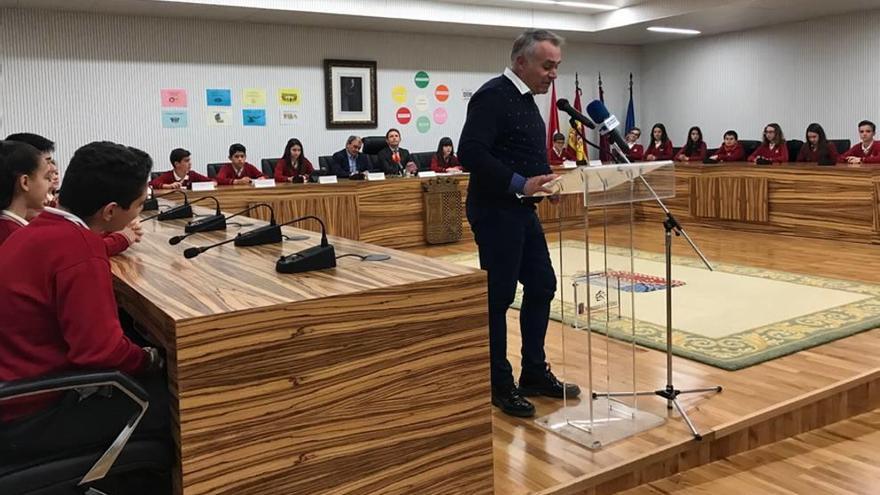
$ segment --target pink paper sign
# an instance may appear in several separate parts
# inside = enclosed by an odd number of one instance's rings
[[[447,121],[448,115],[447,111],[441,107],[436,109],[433,113],[435,123],[442,125]]]
[[[187,107],[187,93],[185,89],[161,89],[162,107]]]

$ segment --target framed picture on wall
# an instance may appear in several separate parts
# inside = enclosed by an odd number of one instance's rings
[[[377,128],[377,111],[376,78],[377,65],[375,61],[329,60],[324,59],[326,125],[328,129],[361,128]]]

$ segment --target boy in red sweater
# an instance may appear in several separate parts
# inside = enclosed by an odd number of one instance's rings
[[[173,169],[163,173],[150,182],[150,186],[154,189],[174,189],[189,188],[190,184],[196,182],[213,182],[211,179],[192,170],[192,166],[191,153],[187,150],[180,148],[176,148],[170,152],[170,160]]]
[[[26,143],[37,149],[40,154],[40,158],[47,163],[52,175],[52,185],[44,201],[45,206],[57,206],[57,198],[60,182],[60,177],[58,169],[53,157],[55,146],[54,142],[42,136],[31,133],[16,133],[7,136],[6,140]]]
[[[242,144],[236,143],[229,147],[229,155],[230,163],[225,164],[216,175],[216,182],[221,185],[244,184],[250,184],[253,179],[261,179],[266,177],[252,164],[246,162],[246,149]]]
[[[572,161],[576,160],[571,150],[566,146],[565,137],[562,133],[557,132],[553,136],[553,146],[548,151],[548,158],[550,166],[560,166],[567,160]]]
[[[880,141],[874,141],[876,127],[874,123],[864,119],[858,126],[859,132],[860,142],[855,145],[839,157],[839,163],[859,164],[863,163],[872,164],[880,163]]]
[[[723,137],[723,143],[718,149],[716,153],[709,157],[710,159],[719,161],[720,162],[732,162],[743,161],[745,157],[745,152],[743,147],[738,141],[738,134],[732,130],[728,130]]]
[[[644,147],[638,143],[641,133],[640,128],[634,126],[627,134],[625,139],[627,144],[629,147],[629,151],[627,154],[627,158],[631,161],[642,161],[644,157]]]
[[[124,335],[118,317],[108,257],[102,234],[122,230],[139,215],[146,197],[146,182],[151,166],[134,150],[115,143],[94,142],[77,150],[67,169],[57,208],[46,207],[41,214],[4,243],[0,263],[0,368],[0,382],[32,378],[79,370],[118,370],[143,377],[141,382],[151,394],[151,406],[138,428],[141,433],[152,432],[164,438],[168,436],[167,408],[164,399],[168,392],[163,379],[148,376],[162,368],[162,357],[155,348],[138,346]],[[4,426],[27,424],[37,433],[15,442],[0,441],[0,459],[11,457],[23,459],[46,452],[56,452],[85,445],[106,445],[118,432],[120,410],[130,410],[131,405],[122,394],[94,394],[87,397],[71,392],[62,396],[50,394],[0,403],[0,439],[4,439]],[[32,414],[53,407],[53,414]]]

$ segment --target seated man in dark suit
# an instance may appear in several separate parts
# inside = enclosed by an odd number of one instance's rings
[[[396,129],[392,128],[387,131],[386,136],[387,147],[380,150],[377,155],[379,164],[387,175],[395,175],[414,176],[418,171],[418,167],[412,158],[408,150],[399,147],[401,139],[400,132]]]
[[[347,178],[353,175],[366,173],[372,171],[369,157],[359,152],[363,143],[360,137],[352,135],[347,138],[345,149],[339,151],[333,154],[330,166],[330,173],[340,178]]]

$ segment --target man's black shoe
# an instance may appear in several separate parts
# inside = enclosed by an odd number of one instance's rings
[[[506,414],[512,416],[525,418],[534,416],[535,412],[534,406],[526,399],[522,396],[515,385],[507,387],[499,388],[493,387],[492,392],[492,404],[500,409]]]
[[[548,365],[544,373],[536,375],[523,373],[520,378],[519,385],[519,391],[522,396],[538,396],[540,395],[555,398],[563,398],[563,385],[555,376]],[[581,391],[577,384],[570,383],[566,383],[564,387],[566,398],[574,398],[578,397]]]

